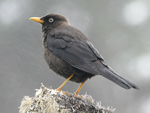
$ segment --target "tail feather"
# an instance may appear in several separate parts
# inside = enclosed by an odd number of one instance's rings
[[[125,79],[114,72],[111,68],[107,67],[102,68],[104,69],[100,68],[99,71],[100,69],[100,74],[104,77],[108,79],[122,87],[126,89],[134,88],[135,89],[139,89],[138,86],[137,86],[134,84]]]

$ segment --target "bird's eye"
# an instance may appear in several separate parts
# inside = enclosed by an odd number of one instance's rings
[[[51,23],[55,20],[52,18],[50,18],[49,21]]]

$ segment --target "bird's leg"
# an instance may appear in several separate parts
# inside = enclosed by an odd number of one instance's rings
[[[81,83],[79,87],[78,88],[75,93],[77,97],[78,95],[78,94],[81,89],[83,85],[87,79],[82,83]],[[79,95],[79,97],[80,97],[80,96]]]
[[[66,81],[60,86],[57,88],[57,91],[61,91],[62,87],[75,75],[73,73],[72,75],[68,77]]]

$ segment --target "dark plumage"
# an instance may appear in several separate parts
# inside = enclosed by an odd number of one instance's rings
[[[92,77],[96,75],[101,75],[117,84],[122,87],[126,89],[128,89],[133,88],[138,89],[138,87],[132,83],[126,80],[117,74],[107,65],[102,57],[97,50],[83,33],[79,30],[70,25],[66,17],[63,16],[58,14],[49,14],[40,18],[34,17],[30,18],[30,19],[40,23],[42,24],[43,38],[44,52],[44,56],[50,68],[51,69],[58,74],[66,78],[70,77],[73,73],[74,74],[72,78],[69,78],[70,80],[75,82],[84,84],[84,83],[87,79]],[[61,88],[58,90],[61,90],[62,86]],[[77,94],[79,91],[75,93]]]

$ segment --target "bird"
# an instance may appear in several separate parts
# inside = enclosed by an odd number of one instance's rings
[[[74,94],[78,95],[78,94],[86,80],[91,78],[95,76],[96,75],[100,75],[106,78],[120,86],[126,89],[134,88],[135,89],[139,89],[139,87],[127,80],[122,77],[118,74],[108,65],[107,64],[104,59],[99,52],[93,45],[85,35],[79,30],[71,25],[66,17],[62,15],[54,13],[51,13],[41,17],[34,17],[28,18],[31,20],[39,23],[42,24],[43,39],[44,53],[44,57],[50,69],[51,69],[57,74],[67,79],[66,80],[62,85],[60,85],[57,89],[57,91],[61,91],[63,86],[70,80],[71,81],[78,83],[80,83],[80,85]]]

